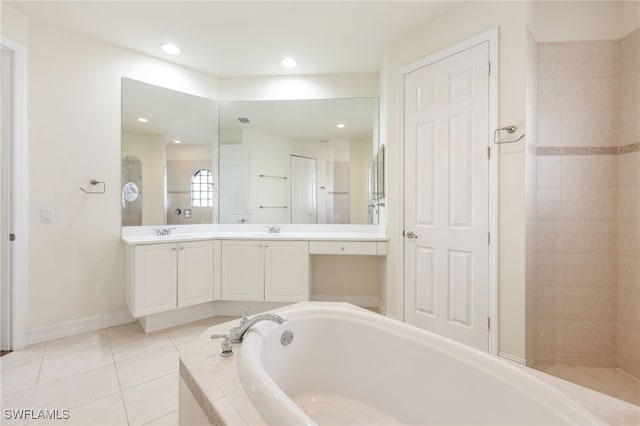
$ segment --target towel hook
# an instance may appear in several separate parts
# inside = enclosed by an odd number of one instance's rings
[[[99,181],[95,179],[92,179],[89,183],[93,186],[100,184],[102,185],[102,190],[94,191],[89,191],[82,187],[79,188],[84,192],[88,194],[105,194],[106,192],[106,183],[102,181]]]
[[[525,137],[525,134],[522,134],[521,136],[514,140],[504,140],[498,141],[497,139],[497,135],[499,131],[505,131],[509,134],[513,134],[516,130],[516,126],[514,125],[509,125],[504,127],[496,129],[494,132],[494,136],[493,140],[494,144],[514,143],[519,141]]]

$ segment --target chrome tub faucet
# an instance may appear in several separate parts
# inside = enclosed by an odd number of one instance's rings
[[[240,325],[231,329],[229,332],[229,338],[232,343],[238,343],[242,342],[244,336],[249,329],[254,325],[259,322],[264,321],[270,321],[274,322],[278,324],[282,324],[287,321],[284,317],[274,314],[266,313],[257,315],[250,319],[246,318],[246,311],[245,314],[241,321]]]

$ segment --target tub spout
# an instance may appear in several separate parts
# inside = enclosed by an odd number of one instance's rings
[[[239,326],[233,328],[229,331],[229,335],[231,342],[236,343],[242,342],[244,336],[247,331],[255,324],[262,321],[270,321],[275,322],[278,324],[282,324],[287,321],[284,317],[274,314],[263,314],[257,315],[252,318],[245,321]]]

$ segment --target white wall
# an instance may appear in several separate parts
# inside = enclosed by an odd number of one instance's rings
[[[499,126],[514,124],[522,128],[525,121],[526,8],[525,2],[470,2],[452,9],[443,15],[391,43],[388,48],[381,81],[382,100],[387,106],[380,109],[387,115],[381,121],[381,142],[387,145],[387,198],[388,234],[390,238],[386,269],[386,284],[383,297],[385,304],[384,309],[392,315],[399,315],[402,308],[403,258],[403,240],[401,236],[403,227],[402,208],[396,207],[402,205],[402,160],[398,144],[401,124],[399,82],[401,68],[420,59],[494,27],[499,27]],[[525,208],[524,143],[509,145],[500,148],[499,193],[499,351],[524,359],[524,307],[525,272],[524,261]]]
[[[243,143],[247,148],[247,181],[248,217],[249,223],[291,223],[290,180],[258,176],[262,174],[275,176],[290,177],[290,158],[293,143],[290,139],[251,130],[243,129]],[[260,206],[274,207],[279,206],[287,206],[287,209],[277,208],[260,209]]]
[[[254,77],[221,79],[219,100],[273,100],[296,99],[320,99],[362,97],[379,97],[379,77],[377,73],[366,73],[364,74],[337,75],[295,76]]]
[[[64,31],[35,20],[30,20],[28,53],[29,139],[29,267],[27,328],[31,328],[124,310],[124,251],[120,238],[120,105],[120,83],[123,76],[202,96],[213,97],[217,96],[217,79],[95,40]],[[94,178],[106,182],[106,195],[86,195],[78,189]],[[40,208],[53,207],[56,221],[51,224],[40,223]]]

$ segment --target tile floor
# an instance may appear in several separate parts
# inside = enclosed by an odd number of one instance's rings
[[[20,351],[15,351],[0,358],[1,416],[0,423],[4,425],[47,424],[82,425],[178,425],[178,354],[194,339],[212,325],[231,320],[236,317],[214,317],[146,335],[137,322],[30,346]],[[69,409],[70,419],[63,421],[36,421],[7,419],[5,409]]]
[[[561,365],[540,365],[535,368],[551,375],[611,396],[618,399],[640,406],[640,381],[614,368],[607,368],[576,366]]]

